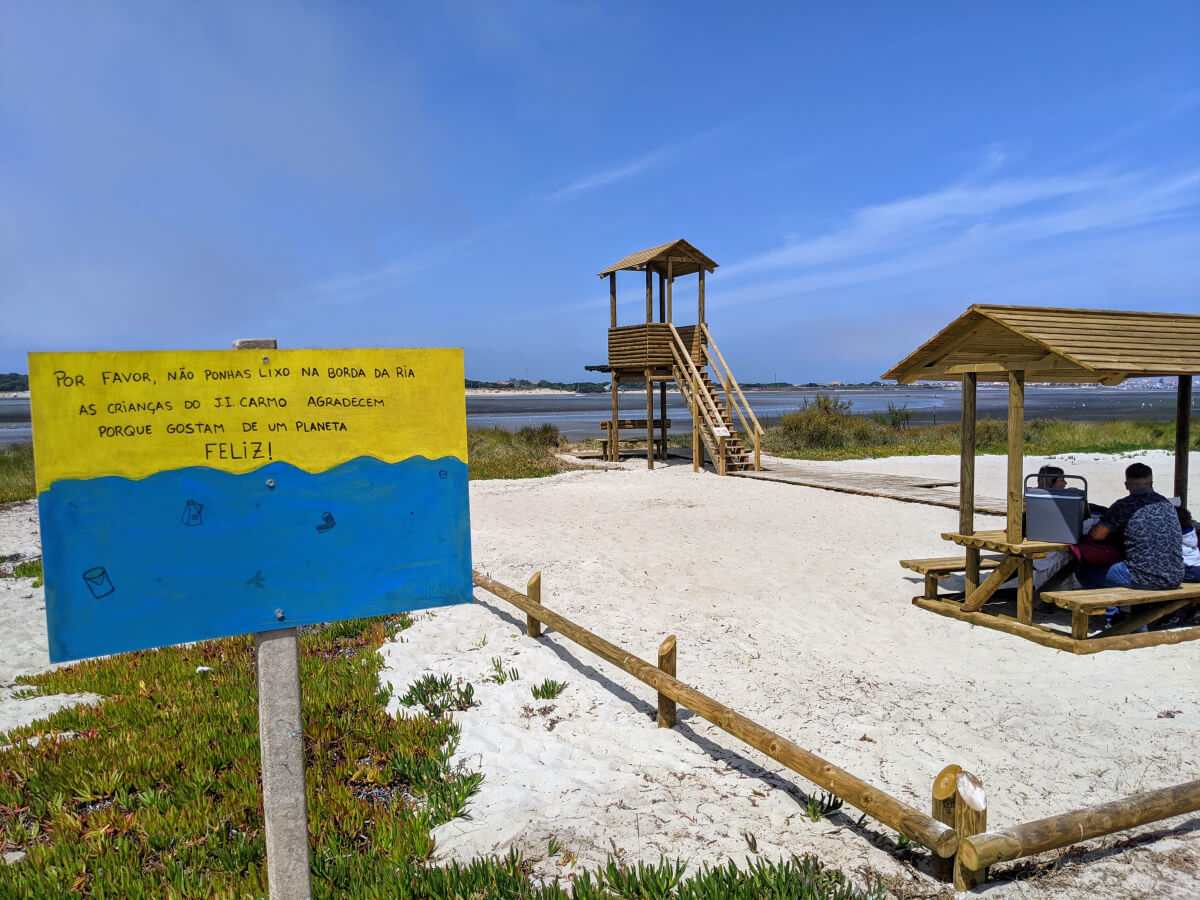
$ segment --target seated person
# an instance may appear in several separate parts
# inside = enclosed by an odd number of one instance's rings
[[[1075,559],[1070,551],[1056,551],[1033,559],[1033,575],[1034,591],[1040,593],[1049,581]],[[1049,464],[1039,467],[1036,487],[1046,489],[1065,489],[1068,485],[1062,468]]]
[[[1184,581],[1191,583],[1200,582],[1200,551],[1198,547],[1197,534],[1194,522],[1189,511],[1181,506],[1176,510],[1182,531],[1182,552],[1185,569]]]
[[[1059,467],[1051,465],[1043,465],[1038,469],[1037,487],[1047,489],[1061,489],[1067,487],[1067,481],[1064,475],[1064,470]]]
[[[1086,588],[1119,587],[1154,590],[1167,590],[1179,587],[1184,575],[1181,536],[1178,516],[1170,501],[1153,490],[1152,470],[1143,463],[1134,463],[1125,470],[1125,482],[1129,495],[1116,501],[1090,530],[1087,535],[1098,542],[1120,533],[1124,560],[1105,566],[1081,565],[1077,572],[1078,579]]]

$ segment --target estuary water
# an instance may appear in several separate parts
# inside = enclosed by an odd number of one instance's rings
[[[482,396],[467,398],[468,426],[517,430],[525,426],[556,425],[569,440],[601,437],[600,421],[611,416],[611,394],[588,394],[584,395]],[[746,399],[765,428],[776,423],[781,416],[799,409],[818,393],[831,394],[852,404],[850,412],[862,415],[888,411],[889,404],[912,411],[911,424],[934,424],[958,421],[961,414],[959,390],[893,388],[849,390],[825,389],[782,391],[745,391]],[[1124,390],[1117,388],[1026,388],[1026,418],[1058,418],[1075,421],[1101,421],[1112,419],[1174,421],[1176,400],[1175,390]],[[1007,417],[1007,388],[980,387],[977,397],[978,416],[1002,419]],[[681,395],[668,392],[667,409],[671,433],[690,431],[690,418]],[[621,418],[646,419],[645,392],[622,392],[618,397]],[[659,415],[660,401],[656,390],[654,401],[655,417]]]
[[[611,395],[603,394],[485,395],[466,398],[468,427],[475,428],[493,427],[513,431],[529,426],[556,425],[568,440],[601,437],[600,422],[611,415]],[[960,394],[957,389],[907,388],[841,390],[832,388],[779,391],[746,391],[747,400],[764,427],[811,401],[817,393],[828,393],[851,403],[851,412],[861,415],[887,411],[890,404],[912,411],[912,424],[932,424],[956,421],[960,418]],[[1058,418],[1075,421],[1100,421],[1111,419],[1174,420],[1176,399],[1175,389],[1069,388],[1028,387],[1026,391],[1026,418]],[[0,446],[31,441],[29,399],[0,398]],[[1007,390],[1003,387],[980,387],[977,400],[979,416],[1002,419],[1007,415]],[[621,418],[645,419],[646,413],[645,392],[622,391],[618,399]],[[679,394],[668,392],[667,400],[672,433],[683,433],[691,429],[686,406]],[[654,397],[655,417],[660,413],[657,390]],[[1200,404],[1200,396],[1193,396],[1193,410]]]

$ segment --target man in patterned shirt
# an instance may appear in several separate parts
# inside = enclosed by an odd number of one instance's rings
[[[1088,533],[1091,538],[1101,541],[1120,533],[1125,559],[1106,567],[1082,566],[1076,575],[1085,588],[1126,586],[1138,589],[1167,590],[1179,587],[1184,576],[1182,552],[1182,532],[1175,509],[1168,499],[1153,491],[1152,470],[1143,463],[1134,463],[1125,470],[1125,484],[1129,494],[1115,502]]]

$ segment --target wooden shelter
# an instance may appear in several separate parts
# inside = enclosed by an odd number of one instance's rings
[[[881,377],[902,382],[962,379],[962,432],[959,533],[944,536],[966,546],[966,601],[958,608],[939,602],[936,611],[980,624],[997,625],[974,617],[990,593],[979,584],[980,548],[1022,555],[1022,563],[1000,565],[987,581],[997,586],[1017,571],[1020,576],[1017,623],[1004,622],[1004,629],[1036,640],[1039,636],[1010,625],[1031,626],[1032,584],[1026,576],[1033,557],[1054,550],[1050,545],[1035,547],[1023,534],[1024,397],[1026,381],[1117,384],[1134,377],[1172,377],[1178,379],[1174,477],[1174,494],[1187,503],[1192,376],[1200,371],[1200,315],[988,305],[974,305]],[[974,532],[974,469],[977,383],[981,380],[1008,383],[1008,463],[1006,528],[991,541],[970,539]],[[1086,638],[1086,616],[1096,610],[1084,609],[1082,629],[1074,626],[1072,639]],[[1143,640],[1151,635],[1129,635]]]
[[[585,368],[611,374],[612,417],[603,424],[609,433],[605,445],[607,459],[618,460],[621,430],[645,430],[648,467],[654,468],[655,430],[659,431],[658,456],[665,459],[668,427],[666,390],[668,383],[675,382],[687,404],[692,421],[693,467],[699,469],[706,450],[719,474],[759,467],[761,428],[737,382],[710,334],[705,319],[705,278],[719,264],[682,239],[629,255],[597,274],[609,281],[610,317],[607,364]],[[617,312],[617,272],[645,272],[645,323],[618,326]],[[674,321],[673,282],[677,277],[698,276],[697,324],[677,326]],[[646,420],[619,418],[618,391],[621,382],[646,384]],[[656,420],[654,412],[654,385],[659,387],[660,415]],[[655,275],[658,283],[657,321],[654,298]],[[753,444],[753,452],[743,444],[743,437]]]

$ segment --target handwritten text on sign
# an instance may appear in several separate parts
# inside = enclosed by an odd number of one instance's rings
[[[256,350],[188,352],[30,354],[30,372],[36,466],[42,524],[52,659],[58,660],[253,631],[470,601],[470,571],[464,387],[461,350]]]

